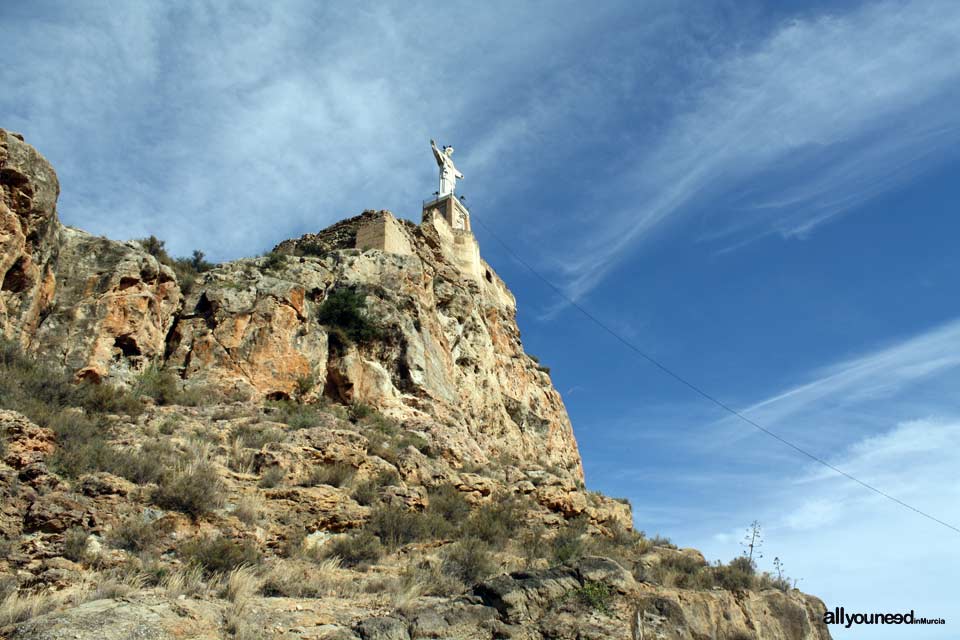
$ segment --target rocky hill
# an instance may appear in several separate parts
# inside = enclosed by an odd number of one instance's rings
[[[447,229],[427,217],[422,225],[397,220],[387,211],[368,211],[318,233],[283,242],[265,256],[209,266],[200,255],[174,261],[156,238],[121,243],[61,225],[56,215],[59,184],[52,166],[18,135],[0,129],[0,334],[0,428],[3,432],[0,533],[6,553],[0,568],[0,635],[19,638],[828,638],[820,601],[762,574],[746,561],[710,567],[698,552],[635,533],[629,504],[587,490],[572,426],[547,370],[522,349],[513,295],[488,264],[465,271]],[[387,229],[399,250],[368,249],[361,240],[368,229]]]

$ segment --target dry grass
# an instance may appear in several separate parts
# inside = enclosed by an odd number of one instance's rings
[[[147,584],[146,576],[140,573],[130,573],[123,575],[110,576],[99,581],[95,590],[88,595],[86,599],[88,601],[107,599],[115,599],[125,597],[136,591],[144,589]]]
[[[262,581],[252,567],[244,565],[236,568],[229,572],[222,580],[221,595],[224,598],[241,607],[245,605],[249,599],[261,589]]]
[[[71,589],[55,592],[48,591],[36,593],[26,593],[14,592],[5,597],[0,603],[0,627],[22,622],[47,613],[65,605],[74,606],[84,601],[89,590],[86,584],[80,584]]]
[[[255,454],[255,450],[247,447],[244,438],[240,436],[233,437],[229,444],[227,453],[228,465],[231,470],[240,473],[247,474],[252,473]]]
[[[263,581],[262,590],[265,596],[274,596],[313,598],[335,595],[346,595],[352,591],[352,575],[347,571],[343,570],[339,558],[329,558],[315,563],[297,559],[279,560],[270,566]]]
[[[181,595],[191,596],[196,595],[202,592],[207,588],[203,578],[203,571],[201,567],[194,565],[189,565],[180,568],[166,576],[161,582],[160,586],[166,593],[170,597],[175,599]]]
[[[240,521],[249,526],[255,526],[259,524],[263,516],[264,509],[263,501],[257,496],[256,495],[245,496],[238,501],[233,511],[233,515],[237,517]]]

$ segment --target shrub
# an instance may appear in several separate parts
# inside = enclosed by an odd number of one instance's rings
[[[226,488],[212,462],[201,460],[189,464],[164,475],[153,498],[155,503],[162,508],[178,510],[189,515],[195,519],[213,510],[222,506],[224,493]]]
[[[262,589],[263,595],[270,597],[280,596],[294,598],[316,598],[335,593],[340,584],[337,574],[341,566],[341,559],[333,557],[316,563],[306,563],[294,560],[281,560],[271,566],[264,579]]]
[[[451,547],[445,554],[442,566],[444,572],[460,580],[467,585],[472,585],[487,577],[493,573],[495,568],[489,546],[481,540],[472,538],[465,538]]]
[[[258,483],[261,488],[274,488],[284,481],[286,473],[281,467],[272,467],[263,473]]]
[[[271,416],[278,421],[286,424],[295,429],[311,428],[316,426],[322,422],[321,413],[315,405],[301,404],[288,400],[278,400],[272,401],[267,405]]]
[[[286,256],[278,252],[272,251],[264,255],[265,259],[261,267],[266,271],[277,271],[283,268],[286,263]]]
[[[105,384],[97,385],[90,383],[74,384],[71,377],[63,369],[51,366],[23,354],[19,345],[0,338],[0,406],[18,411],[40,426],[52,429],[56,435],[58,446],[51,460],[52,467],[63,475],[74,477],[91,471],[110,470],[116,451],[106,442],[110,424],[104,415],[110,413],[125,413],[135,417],[142,409],[140,403],[128,393]]]
[[[77,527],[69,528],[64,534],[63,551],[63,556],[72,561],[77,562],[83,562],[87,561],[89,556],[87,548],[89,534],[83,528]]]
[[[383,552],[380,540],[371,531],[362,531],[357,533],[340,536],[329,544],[329,555],[339,558],[345,567],[360,567],[375,563],[379,560]]]
[[[256,422],[252,423],[247,423],[236,426],[232,431],[234,438],[242,439],[244,446],[255,449],[260,449],[269,444],[282,441],[284,434],[281,430],[273,426]]]
[[[381,472],[376,476],[359,483],[355,487],[351,495],[359,504],[368,506],[374,503],[378,496],[380,487],[395,485],[399,480],[399,477],[395,470]]]
[[[470,516],[470,506],[461,492],[451,484],[443,484],[430,489],[428,493],[429,502],[428,511],[435,514],[454,525],[464,522]]]
[[[327,485],[335,487],[344,487],[351,481],[355,473],[354,468],[348,464],[340,463],[324,464],[313,466],[305,479],[301,482],[301,486],[308,486]]]
[[[154,399],[158,404],[163,405],[177,404],[181,393],[176,376],[171,371],[160,368],[157,364],[150,364],[140,375],[134,388],[135,394],[139,396],[148,396]]]
[[[727,565],[719,565],[713,568],[713,573],[717,586],[730,591],[742,591],[750,588],[753,581],[754,568],[751,562],[747,558],[741,557],[733,560]]]
[[[163,533],[156,523],[149,521],[141,515],[132,515],[112,528],[106,538],[107,543],[113,547],[136,553],[145,551],[153,547],[158,541]]]
[[[381,328],[368,317],[366,306],[366,296],[353,288],[339,288],[329,293],[321,305],[318,314],[318,319],[321,324],[338,330],[350,341],[360,344],[365,344],[380,338],[383,332]]]
[[[390,505],[383,505],[374,509],[365,528],[378,537],[383,544],[390,548],[395,548],[414,541],[424,537],[425,529],[422,515],[404,508]]]
[[[244,496],[236,505],[232,512],[240,521],[249,526],[254,526],[259,522],[262,516],[263,508],[263,504],[257,496]]]
[[[522,525],[524,508],[520,501],[514,496],[496,496],[488,503],[475,510],[464,523],[462,530],[464,535],[477,538],[497,547],[502,547],[512,538]]]
[[[609,615],[613,595],[608,585],[600,582],[587,581],[581,588],[577,590],[577,596],[581,603],[599,612]]]
[[[665,548],[674,549],[674,550],[678,548],[668,537],[663,537],[658,534],[649,540],[653,547],[661,547]]]
[[[110,471],[140,485],[159,482],[171,467],[175,466],[181,457],[168,441],[153,440],[143,443],[139,449],[123,449],[117,450]]]
[[[252,566],[258,564],[260,560],[260,554],[255,544],[249,540],[234,540],[221,536],[193,538],[182,545],[177,552],[185,561],[200,567],[209,575],[216,574],[224,574],[241,566]]]
[[[714,585],[715,579],[714,573],[697,559],[683,554],[662,555],[660,563],[651,571],[651,578],[664,586],[697,589],[703,589],[710,588]]]
[[[372,407],[366,404],[358,402],[354,402],[349,406],[348,417],[353,423],[364,419],[372,415],[375,411]]]
[[[558,531],[551,541],[551,552],[554,560],[562,564],[570,562],[580,557],[584,554],[585,548],[582,529],[576,526],[569,525]]]

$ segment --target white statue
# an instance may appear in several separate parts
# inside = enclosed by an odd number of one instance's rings
[[[440,182],[438,198],[455,193],[456,180],[464,178],[463,174],[458,171],[455,166],[451,157],[455,149],[450,146],[446,147],[441,151],[436,145],[433,139],[430,142],[434,156],[440,169]]]

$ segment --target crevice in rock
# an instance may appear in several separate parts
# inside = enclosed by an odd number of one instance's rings
[[[24,259],[22,256],[12,265],[5,275],[0,290],[7,291],[14,293],[20,293],[26,290],[30,284],[30,277],[25,273],[24,263]]]

